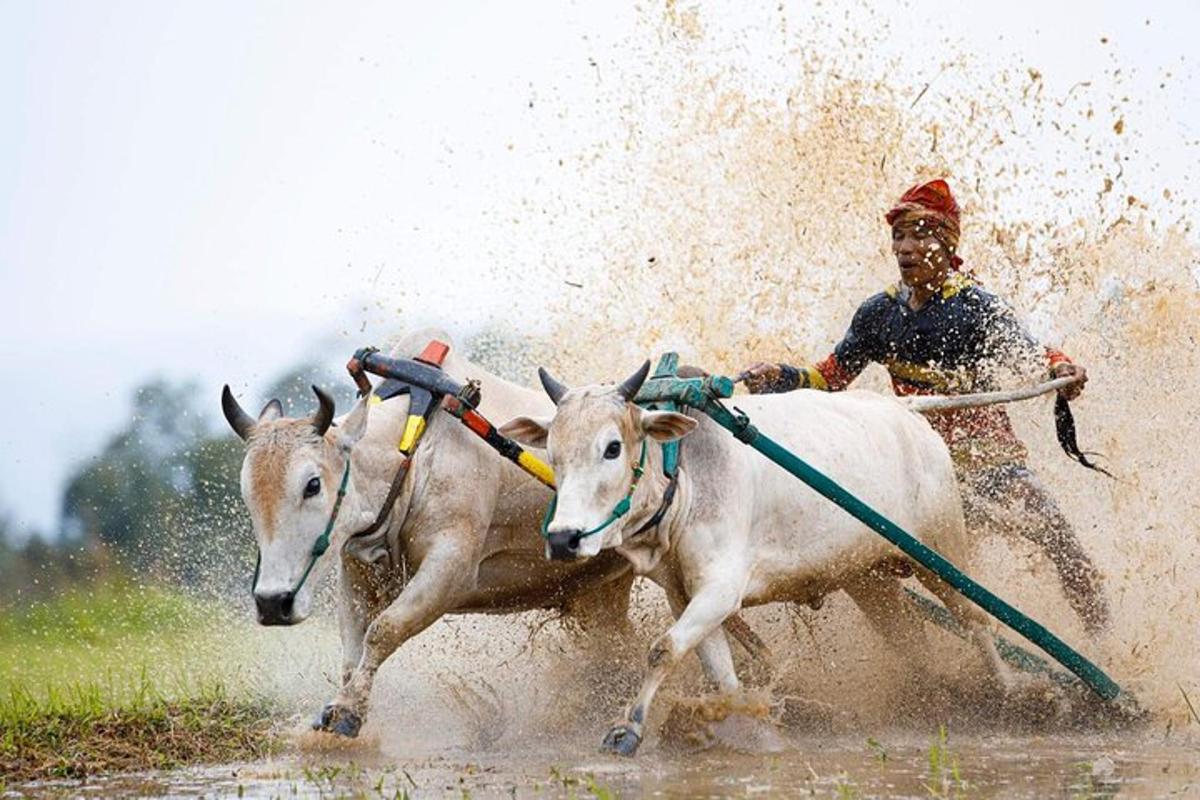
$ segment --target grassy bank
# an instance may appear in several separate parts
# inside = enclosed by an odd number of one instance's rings
[[[99,684],[78,684],[39,699],[13,686],[0,708],[0,784],[48,778],[81,778],[93,774],[124,770],[165,769],[197,763],[210,763],[252,759],[268,753],[274,745],[270,710],[261,704],[232,698],[220,684],[198,687],[193,696],[172,699],[159,695],[149,682],[134,696],[113,697]]]
[[[269,703],[245,686],[225,682],[222,643],[229,638],[231,621],[224,611],[168,590],[118,582],[73,591],[51,601],[0,615],[0,782],[15,783],[37,778],[76,777],[117,770],[158,768],[256,758],[273,747],[272,709]]]

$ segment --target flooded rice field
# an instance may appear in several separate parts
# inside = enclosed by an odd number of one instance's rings
[[[1020,800],[1194,797],[1200,794],[1200,750],[1140,734],[1023,736],[979,734],[919,737],[910,732],[882,732],[873,737],[788,735],[777,754],[744,754],[719,746],[702,752],[646,747],[635,761],[600,755],[585,741],[548,741],[499,751],[455,749],[422,756],[402,755],[366,745],[327,755],[290,756],[263,763],[225,765],[156,774],[121,775],[89,781],[86,785],[44,783],[8,795],[39,797],[359,797],[370,798],[417,797],[644,797],[693,798],[749,797],[894,798],[1012,798]]]
[[[1196,796],[1200,791],[1200,724],[1190,719],[1179,688],[1173,686],[1184,714],[1156,712],[1138,721],[1114,717],[1092,696],[1036,683],[1004,699],[982,684],[983,668],[969,647],[931,627],[930,636],[940,667],[934,675],[901,665],[848,600],[835,596],[819,611],[786,607],[751,610],[746,619],[774,648],[775,667],[766,675],[747,655],[738,652],[739,670],[757,685],[736,701],[709,694],[694,658],[668,683],[651,718],[646,742],[634,759],[599,754],[599,740],[638,682],[648,634],[667,622],[668,612],[656,588],[638,583],[636,631],[625,641],[591,641],[538,614],[512,618],[451,617],[408,644],[381,669],[366,727],[354,742],[308,731],[306,723],[331,693],[337,660],[336,636],[327,621],[317,620],[292,630],[239,628],[221,643],[230,665],[290,715],[279,723],[279,753],[260,761],[7,786],[3,797],[664,797],[1147,798]]]

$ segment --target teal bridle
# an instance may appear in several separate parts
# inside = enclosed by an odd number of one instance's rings
[[[298,595],[320,557],[329,550],[331,534],[347,491],[350,468],[350,456],[346,454],[346,463],[336,499],[323,532],[315,541],[310,554],[310,560],[299,582],[291,592],[293,597]],[[256,591],[261,565],[261,549],[257,557],[252,586],[252,592]]]
[[[644,472],[647,449],[646,441],[643,440],[638,465],[632,468],[632,479],[630,487],[626,494],[616,505],[605,521],[595,528],[577,534],[577,538],[585,538],[601,532],[618,520],[625,516],[630,510],[632,497]],[[544,539],[549,539],[548,526],[556,511],[557,493],[552,498],[542,522],[541,534]]]

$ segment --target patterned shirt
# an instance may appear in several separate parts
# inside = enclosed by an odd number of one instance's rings
[[[838,392],[848,386],[870,362],[886,366],[897,394],[960,394],[996,390],[999,375],[1006,371],[1027,372],[1032,366],[1070,362],[1062,352],[1040,346],[1019,323],[1011,309],[996,296],[982,289],[963,273],[952,272],[939,291],[917,311],[908,307],[909,288],[901,283],[871,297],[860,306],[846,334],[832,354],[815,365],[800,367],[781,365],[782,377],[764,391],[781,392],[805,387]],[[1025,461],[1026,453],[1002,405],[926,414],[933,426],[944,438],[957,462],[968,466]]]

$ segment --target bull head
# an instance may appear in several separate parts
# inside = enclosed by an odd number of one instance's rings
[[[282,405],[278,399],[272,399],[264,406],[257,419],[245,412],[233,395],[229,385],[224,385],[222,393],[221,402],[224,415],[231,427],[241,439],[247,440],[255,426],[260,423],[283,417]],[[329,395],[314,384],[312,388],[318,399],[318,408],[311,419],[311,424],[318,437],[324,436],[331,425],[335,411],[335,403]]]

